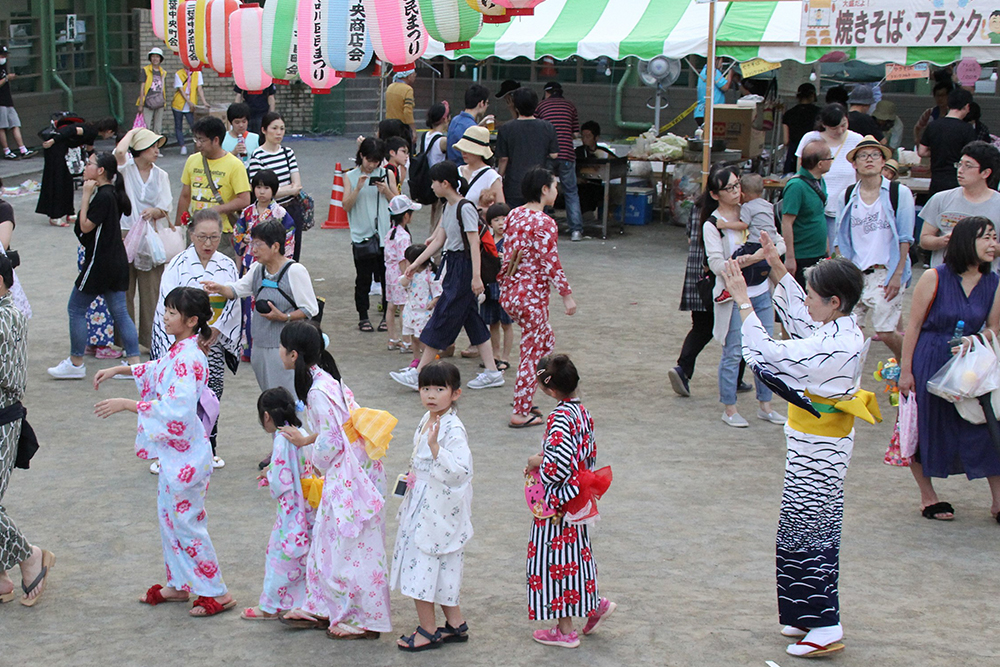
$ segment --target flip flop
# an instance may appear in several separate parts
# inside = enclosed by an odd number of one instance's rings
[[[258,607],[252,607],[246,608],[241,613],[240,618],[245,620],[260,621],[270,621],[279,620],[281,612],[280,611],[269,615]]]
[[[212,616],[230,610],[236,606],[236,600],[232,599],[228,602],[224,604],[220,603],[212,597],[199,596],[192,605],[192,610],[188,613],[193,617],[200,618]],[[196,608],[202,608],[205,612],[200,614],[191,613]]]
[[[355,640],[380,639],[380,632],[367,630],[363,630],[360,632],[353,632],[353,630],[358,629],[343,623],[339,623],[327,629],[326,634],[329,639],[336,640]],[[334,632],[334,628],[340,630],[340,633]]]
[[[522,423],[515,423],[509,422],[507,427],[515,429],[521,429],[535,426],[539,426],[544,423],[544,419],[538,414],[532,413],[528,420]]]
[[[32,607],[39,601],[44,590],[49,570],[54,567],[56,559],[54,554],[44,549],[42,551],[42,568],[39,574],[31,584],[26,587],[22,581],[22,588],[25,597],[41,585],[41,590],[36,597],[29,599],[22,597],[20,602],[23,606]]]
[[[167,603],[188,602],[190,597],[187,593],[183,597],[166,597],[162,595],[161,591],[164,587],[160,584],[156,584],[148,589],[143,598],[138,599],[140,603],[152,606],[162,603]]]
[[[293,628],[300,629],[309,629],[324,630],[328,629],[330,624],[328,619],[322,618],[313,619],[297,618],[289,619],[282,615],[278,618],[281,623]]]
[[[930,520],[950,521],[954,519],[954,514],[955,512],[953,506],[947,502],[939,502],[923,508],[921,512],[924,517]],[[938,517],[937,514],[944,514],[946,513],[951,513],[952,517]]]
[[[824,646],[810,642],[800,641],[795,644],[797,646],[807,646],[815,649],[804,654],[791,654],[797,657],[808,658],[814,658],[829,655],[844,650],[845,646],[843,643],[833,642]]]

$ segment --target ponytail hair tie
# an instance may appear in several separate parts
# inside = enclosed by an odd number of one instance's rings
[[[328,349],[330,345],[331,342],[329,337],[326,333],[322,333],[322,336],[324,345],[324,349]]]

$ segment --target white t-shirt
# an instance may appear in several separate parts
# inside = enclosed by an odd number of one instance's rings
[[[185,88],[186,84],[182,82],[179,74],[175,74],[174,83],[175,90],[185,90],[188,94],[188,98],[192,97],[190,92],[199,86],[203,86],[203,79],[200,71],[189,73],[189,80],[190,88]],[[184,107],[180,110],[182,113],[191,111],[190,104],[185,102]]]
[[[941,235],[947,235],[957,223],[966,217],[975,216],[983,216],[988,218],[996,224],[1000,217],[1000,192],[990,191],[990,198],[986,201],[978,204],[968,201],[965,197],[963,188],[959,187],[937,193],[931,197],[920,211],[919,216],[926,224],[940,230]],[[945,249],[932,251],[932,267],[944,262]]]
[[[443,251],[447,252],[459,252],[464,250],[465,246],[462,236],[464,232],[478,232],[479,218],[478,211],[475,206],[462,206],[462,225],[460,229],[456,211],[458,205],[449,203],[445,206],[440,223],[446,235]]]
[[[882,207],[880,197],[871,205],[865,203],[859,195],[852,207],[850,223],[851,227],[852,243],[856,256],[854,261],[862,271],[876,265],[887,266],[890,258],[890,245],[894,242],[893,231]]]
[[[492,168],[488,166],[484,166],[474,172],[466,165],[460,166],[460,174],[467,182],[471,183],[478,173],[483,172],[471,187],[464,197],[478,206],[483,191],[488,190],[501,176]]]
[[[446,158],[446,151],[442,151],[440,147],[440,138],[446,138],[446,133],[441,133],[429,131],[424,134],[425,150],[428,150],[428,166],[433,166],[438,163],[443,162]],[[425,145],[433,136],[434,140],[430,145],[429,150]]]
[[[836,216],[838,199],[842,199],[842,193],[848,186],[856,181],[856,174],[854,165],[847,160],[847,154],[857,146],[863,139],[861,134],[848,130],[840,147],[831,149],[834,159],[831,164],[831,170],[822,177],[826,184],[828,196],[824,214],[832,217]],[[820,131],[812,131],[805,134],[797,147],[796,156],[801,158],[805,146],[813,141],[819,140],[826,141]]]
[[[154,164],[146,181],[143,180],[131,154],[127,154],[125,165],[119,167],[119,173],[124,180],[125,188],[132,206],[132,211],[130,215],[122,215],[120,221],[121,231],[128,231],[140,218],[143,211],[149,208],[159,208],[164,210],[169,216],[172,200],[169,176],[167,172]],[[163,220],[157,224],[163,225],[167,222]]]

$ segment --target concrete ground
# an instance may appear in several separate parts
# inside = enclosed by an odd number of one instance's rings
[[[666,379],[690,322],[677,308],[687,247],[682,228],[654,225],[602,240],[560,244],[561,257],[580,309],[572,319],[552,308],[558,350],[571,353],[582,372],[582,398],[595,417],[601,464],[612,464],[616,480],[601,505],[603,520],[593,532],[601,592],[619,603],[618,613],[573,653],[532,643],[524,596],[524,559],[530,520],[521,494],[523,462],[540,448],[541,429],[518,431],[505,428],[513,389],[513,369],[504,388],[465,393],[460,405],[476,461],[475,537],[468,546],[462,605],[471,629],[471,641],[419,656],[400,656],[389,636],[377,642],[332,643],[320,633],[240,620],[236,611],[211,619],[190,619],[182,605],[141,606],[136,597],[164,577],[155,511],[156,480],[134,455],[135,417],[121,414],[102,422],[91,411],[98,397],[135,395],[129,383],[110,382],[96,394],[89,383],[96,369],[115,362],[88,360],[88,382],[55,382],[44,371],[69,354],[65,305],[76,271],[73,231],[48,227],[31,196],[12,199],[18,224],[13,240],[24,261],[19,273],[35,312],[30,325],[28,409],[42,446],[29,471],[16,470],[3,503],[29,539],[59,557],[41,602],[32,610],[15,603],[0,606],[0,665],[184,665],[231,664],[484,665],[561,664],[568,660],[588,665],[794,665],[777,625],[773,551],[784,464],[782,429],[755,419],[753,395],[740,395],[740,407],[751,428],[735,430],[721,423],[715,371],[721,347],[711,344],[699,360],[690,398],[675,397]],[[919,515],[919,495],[908,471],[882,464],[895,413],[881,397],[886,423],[860,426],[847,485],[841,587],[847,650],[829,660],[841,666],[985,665],[1000,657],[1000,642],[993,633],[1000,608],[1000,579],[995,574],[999,526],[990,518],[987,482],[953,478],[939,483],[940,496],[957,507],[955,522],[930,522]],[[253,411],[259,388],[248,365],[228,377],[220,428],[220,452],[228,464],[215,474],[207,503],[211,530],[225,579],[241,607],[256,604],[262,582],[264,553],[276,505],[256,484],[257,462],[271,447]],[[325,326],[344,377],[363,405],[387,409],[401,419],[385,462],[390,479],[406,469],[411,434],[423,412],[418,399],[387,376],[407,359],[385,350],[385,335],[358,332],[352,299],[353,273],[347,230],[306,233],[303,258],[327,303]],[[321,221],[325,217],[334,161],[350,162],[353,141],[291,141]],[[411,600],[393,593],[394,636],[412,631],[417,621]],[[169,148],[160,164],[171,173],[177,197],[182,159]],[[874,343],[865,386],[881,391],[869,374],[889,350]],[[24,180],[10,175],[41,160],[0,165],[7,186]],[[398,499],[390,499],[387,544],[392,548]],[[455,360],[466,380],[478,371],[476,360]],[[419,215],[413,238],[421,239],[427,228],[427,215]],[[549,409],[553,402],[539,393],[538,405]]]

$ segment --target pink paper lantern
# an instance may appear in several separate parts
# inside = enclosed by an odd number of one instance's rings
[[[403,66],[414,62],[424,54],[428,44],[428,34],[420,18],[420,10],[417,0],[364,0],[369,30],[375,52],[381,60],[391,63],[398,72]]]
[[[496,4],[506,8],[508,16],[530,16],[534,14],[534,8],[543,2],[543,0],[493,0]]]
[[[200,71],[205,65],[198,59],[196,41],[196,2],[192,0],[186,0],[180,3],[179,12],[179,31],[178,46],[180,58],[185,68],[190,71]]]
[[[229,21],[231,16],[239,7],[239,0],[209,0],[206,16],[206,42],[207,58],[209,66],[221,75],[227,77],[232,75],[232,61],[229,36]]]
[[[257,4],[244,4],[231,14],[229,21],[229,34],[232,68],[235,84],[243,90],[259,94],[263,89],[272,84],[272,78],[264,72],[260,47],[263,11]]]
[[[155,36],[161,40],[165,40],[165,28],[166,6],[165,0],[151,0],[151,12],[152,28]]]
[[[331,65],[327,53],[329,17],[329,0],[299,0],[297,16],[297,39],[298,75],[303,82],[310,87],[314,94],[329,93],[330,89],[342,80]]]

